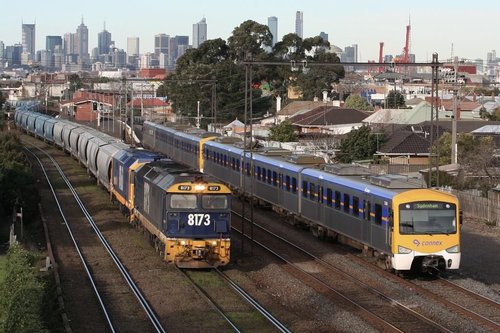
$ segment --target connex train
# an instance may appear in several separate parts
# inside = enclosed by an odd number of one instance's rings
[[[86,126],[65,120],[55,118],[32,111],[30,107],[18,107],[14,116],[15,122],[18,128],[40,139],[53,144],[77,159],[88,171],[110,194],[111,199],[118,202],[123,212],[130,217],[130,222],[146,230],[156,249],[167,262],[171,262],[181,267],[194,268],[203,268],[223,266],[230,262],[230,238],[231,192],[228,186],[184,165],[167,158],[162,154],[142,149],[135,149],[113,137]]]
[[[175,160],[219,179],[225,183],[236,193],[243,194],[255,201],[262,202],[285,215],[288,220],[306,223],[314,233],[320,236],[328,236],[358,247],[382,260],[386,268],[398,271],[410,271],[433,272],[458,269],[460,264],[460,230],[461,218],[459,202],[455,196],[439,190],[423,188],[402,176],[392,175],[371,176],[351,167],[343,168],[336,165],[323,166],[316,159],[306,158],[308,156],[281,152],[249,150],[228,142],[227,138],[198,130],[175,129],[175,125],[165,126],[145,121],[143,128],[143,143],[145,147],[162,153]]]

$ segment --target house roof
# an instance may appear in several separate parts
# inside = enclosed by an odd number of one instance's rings
[[[160,99],[156,98],[146,98],[142,99],[142,105],[141,102],[141,98],[136,98],[129,102],[128,105],[134,107],[139,107],[143,106],[146,108],[162,107],[166,107],[170,105],[169,103],[165,102]]]
[[[310,111],[315,108],[324,105],[324,102],[320,101],[295,101],[287,105],[278,112],[278,115],[287,116],[294,116],[294,115]]]
[[[500,134],[500,125],[488,125],[481,127],[471,132],[474,134],[498,134],[496,135]]]
[[[430,140],[423,134],[410,131],[399,131],[392,134],[389,138],[382,146],[379,150],[380,153],[390,154],[419,155],[429,155]]]
[[[369,115],[367,112],[354,109],[329,106],[320,106],[306,113],[300,114],[289,119],[293,125],[300,126],[316,126],[335,125],[359,123]]]
[[[402,124],[419,124],[426,121],[431,119],[431,114],[436,112],[436,109],[431,110],[431,105],[426,102],[422,102],[415,107],[411,109],[381,109],[370,116],[363,121],[364,123],[373,124],[385,123]],[[448,117],[451,120],[452,111],[444,111],[440,110],[439,113],[439,117],[442,118]]]

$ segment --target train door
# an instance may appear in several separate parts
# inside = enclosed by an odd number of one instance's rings
[[[371,244],[371,225],[373,218],[373,216],[371,215],[373,207],[372,206],[372,201],[370,197],[369,196],[365,196],[362,203],[363,207],[362,230],[362,241],[365,243]]]

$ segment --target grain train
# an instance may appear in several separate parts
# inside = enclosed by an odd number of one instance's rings
[[[377,256],[387,268],[397,271],[410,271],[433,272],[458,269],[460,264],[460,236],[461,216],[459,202],[455,196],[439,190],[423,188],[402,176],[392,175],[371,176],[349,168],[341,168],[335,165],[323,167],[315,160],[298,155],[258,151],[250,151],[226,142],[225,138],[198,130],[191,133],[171,127],[145,121],[143,128],[143,146],[162,153],[175,160],[219,179],[225,183],[236,193],[244,194],[255,201],[264,202],[283,214],[290,220],[305,223],[318,235],[332,237],[358,247]]]
[[[40,139],[59,147],[79,161],[97,181],[101,185],[109,192],[112,200],[119,202],[122,211],[128,215],[131,223],[140,227],[147,231],[151,242],[166,261],[187,268],[203,268],[224,266],[230,262],[230,244],[231,192],[228,186],[184,165],[179,164],[159,153],[133,148],[113,137],[80,124],[34,112],[30,107],[18,107],[14,117],[15,123],[18,128]]]

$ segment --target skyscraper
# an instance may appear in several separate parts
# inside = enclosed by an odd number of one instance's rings
[[[169,48],[170,36],[166,34],[162,33],[155,35],[155,39],[154,48],[155,46],[154,53],[157,58],[161,53],[168,54],[169,54]]]
[[[100,55],[105,54],[109,54],[110,50],[110,45],[112,44],[112,40],[111,33],[106,30],[105,24],[104,22],[104,27],[102,32],[98,33],[98,54]]]
[[[35,54],[35,24],[22,24],[22,40],[23,52],[33,55]]]
[[[193,24],[193,48],[198,48],[201,44],[207,40],[207,28],[206,19],[202,18],[200,22]]]
[[[319,36],[323,39],[324,42],[328,42],[328,38],[329,38],[328,34],[324,32],[320,32]]]
[[[278,41],[278,18],[274,16],[270,16],[272,17],[268,17],[268,26],[271,33],[273,37],[272,38],[272,46],[274,46]]]
[[[139,37],[127,37],[127,55],[130,56],[138,56],[139,54]]]
[[[79,63],[82,64],[86,64],[88,61],[89,56],[88,47],[88,30],[87,26],[83,23],[83,17],[82,20],[81,24],[77,27],[76,36],[76,53],[78,54],[79,58]]]
[[[60,36],[46,36],[46,46],[45,50],[47,50],[53,52],[55,51],[57,45],[58,46],[62,49],[62,37]]]
[[[295,33],[301,38],[303,38],[303,13],[302,11],[298,11],[296,12],[295,29]]]
[[[5,56],[5,45],[3,41],[0,41],[0,60],[3,60]],[[0,68],[2,65],[3,64],[0,64]]]

